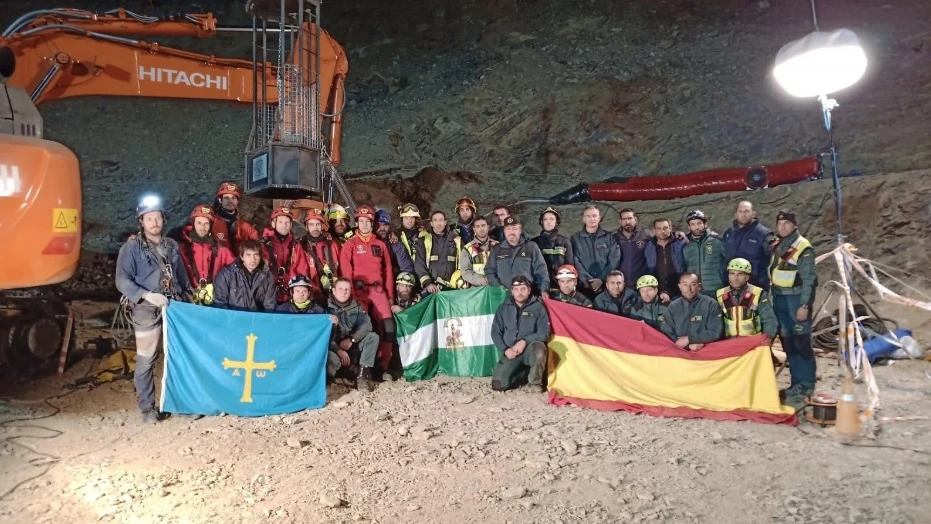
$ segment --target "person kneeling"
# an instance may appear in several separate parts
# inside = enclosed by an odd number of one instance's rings
[[[532,386],[544,390],[543,378],[546,363],[547,349],[546,343],[550,330],[548,314],[541,301],[537,298],[531,295],[532,283],[526,276],[518,275],[512,279],[510,296],[498,309],[494,318],[491,331],[492,339],[502,355],[492,374],[492,389],[496,391],[505,391],[516,387],[526,380]]]
[[[331,353],[328,357],[327,372],[330,377],[335,377],[339,371],[350,371],[356,380],[356,387],[361,391],[371,391],[372,372],[379,343],[379,336],[372,331],[372,322],[368,314],[353,297],[352,283],[347,279],[340,278],[334,283],[328,303],[328,312],[339,319],[333,330],[329,349]]]
[[[566,264],[559,267],[556,273],[556,278],[559,288],[559,292],[556,298],[562,302],[588,308],[592,308],[592,302],[582,294],[577,292],[578,272],[574,266]]]
[[[289,281],[288,286],[290,299],[276,307],[277,312],[300,314],[320,314],[324,313],[324,309],[312,301],[313,300],[311,288],[312,284],[306,276],[298,274]]]
[[[701,349],[707,344],[721,339],[723,330],[723,312],[716,300],[705,295],[701,294],[702,285],[697,274],[690,272],[686,272],[680,275],[679,286],[681,297],[672,301],[661,324],[661,331],[665,334],[681,348],[688,351],[697,351]]]
[[[659,283],[657,278],[651,275],[644,275],[639,278],[636,283],[640,298],[633,306],[630,313],[630,318],[644,322],[656,330],[660,330],[668,309],[658,297],[658,289]]]

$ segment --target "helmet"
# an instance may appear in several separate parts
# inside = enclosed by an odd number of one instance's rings
[[[473,200],[467,197],[462,197],[464,198],[459,199],[456,205],[456,210],[463,206],[470,207],[474,214],[477,209],[475,204]]]
[[[705,213],[700,210],[694,210],[689,212],[686,218],[686,223],[688,223],[694,219],[699,219],[703,221],[703,222],[707,222],[708,219]]]
[[[235,183],[231,182],[224,182],[220,184],[217,193],[217,197],[220,198],[225,195],[229,195],[234,196],[237,198],[241,198],[241,189],[239,185]]]
[[[578,272],[574,266],[568,264],[564,264],[557,269],[556,276],[556,280],[571,279],[578,279]]]
[[[302,221],[306,224],[306,223],[312,220],[317,220],[321,222],[321,224],[325,224],[326,221],[323,215],[324,214],[323,210],[319,209],[308,209]]]
[[[165,217],[165,210],[161,198],[155,195],[145,195],[140,201],[136,209],[136,214],[137,218],[141,218],[145,214],[157,211],[162,213],[163,217]]]
[[[376,222],[379,224],[390,224],[391,220],[390,215],[388,211],[383,209],[380,209],[375,212]]]
[[[273,222],[279,217],[287,217],[293,221],[293,217],[291,214],[291,209],[286,206],[275,207],[271,215],[270,221]]]
[[[343,206],[334,203],[329,206],[327,218],[331,220],[342,218],[348,219],[349,215]]]
[[[198,217],[206,218],[212,223],[216,217],[213,208],[206,204],[197,204],[192,211],[189,216],[190,221],[193,223],[194,219]]]
[[[372,207],[367,205],[361,205],[357,210],[354,215],[356,219],[361,218],[366,218],[370,220],[375,221],[375,213]]]
[[[301,286],[305,286],[312,289],[312,285],[309,279],[305,275],[299,274],[290,279],[288,286],[289,289]]]
[[[752,273],[752,267],[751,263],[747,260],[743,258],[735,258],[730,261],[727,267],[727,271],[735,271],[742,272],[748,274]]]
[[[407,203],[399,208],[401,217],[411,217],[420,218],[420,214],[419,209],[415,204],[411,203]]]
[[[463,279],[459,270],[455,270],[451,275],[449,281],[449,287],[452,289],[465,289],[471,286]]]
[[[561,217],[558,211],[553,207],[549,206],[540,213],[539,218],[539,223],[542,228],[543,224],[543,218],[546,213],[552,213],[556,219],[556,224],[558,228],[561,222]]]
[[[644,287],[658,287],[659,283],[656,277],[652,275],[642,275],[636,282],[636,287],[638,290]]]
[[[404,285],[415,286],[416,282],[415,278],[413,274],[409,272],[402,272],[397,275],[395,284],[400,285]]]

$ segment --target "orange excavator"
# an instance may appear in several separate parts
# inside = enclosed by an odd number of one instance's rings
[[[275,49],[283,55],[277,64],[255,51],[274,49],[265,19],[255,18],[252,28],[222,28],[211,13],[151,17],[120,9],[101,14],[71,9],[40,10],[22,16],[0,35],[0,245],[8,246],[0,260],[0,362],[23,371],[47,368],[67,340],[69,309],[46,286],[62,283],[74,275],[81,255],[81,190],[79,161],[67,147],[43,138],[42,118],[35,106],[44,102],[78,96],[99,95],[219,100],[253,104],[255,116],[248,148],[263,142],[255,138],[268,128],[267,107],[278,103],[281,89],[279,70],[301,60],[314,66],[304,68],[301,83],[313,87],[318,106],[311,112],[324,145],[330,166],[339,166],[344,82],[349,67],[343,47],[319,27],[319,17],[299,24],[281,22],[277,31],[293,33],[291,49]],[[136,36],[184,36],[207,39],[222,32],[252,32],[253,61],[202,55],[132,38]],[[288,122],[291,109],[276,116],[281,128]],[[294,82],[293,75],[281,83]]]

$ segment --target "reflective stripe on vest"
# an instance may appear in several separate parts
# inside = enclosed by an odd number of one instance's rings
[[[490,254],[491,241],[489,240],[485,245],[489,247],[487,251],[478,246],[474,240],[466,244],[465,249],[469,255],[472,265],[472,269],[476,274],[484,275],[484,268]]]
[[[762,333],[761,318],[758,311],[763,289],[755,286],[748,285],[746,290],[741,297],[732,297],[730,287],[719,289],[716,294],[717,300],[723,311],[725,332],[726,338],[756,335]]]
[[[809,241],[800,235],[792,244],[783,256],[778,259],[771,275],[771,285],[783,288],[791,288],[795,286],[798,270],[798,261],[800,256],[805,250],[812,247]],[[788,254],[788,258],[784,258]],[[774,254],[774,260],[776,255]]]

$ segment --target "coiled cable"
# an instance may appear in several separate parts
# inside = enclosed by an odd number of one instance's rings
[[[816,347],[834,351],[838,349],[839,328],[838,324],[839,318],[839,310],[835,309],[830,316],[824,317],[815,324],[812,329],[813,335],[813,342]],[[897,322],[891,319],[872,317],[865,306],[861,304],[855,304],[854,309],[857,318],[866,317],[859,321],[860,326],[865,330],[865,338],[869,338],[893,331],[898,328]],[[886,326],[891,323],[892,329]]]

